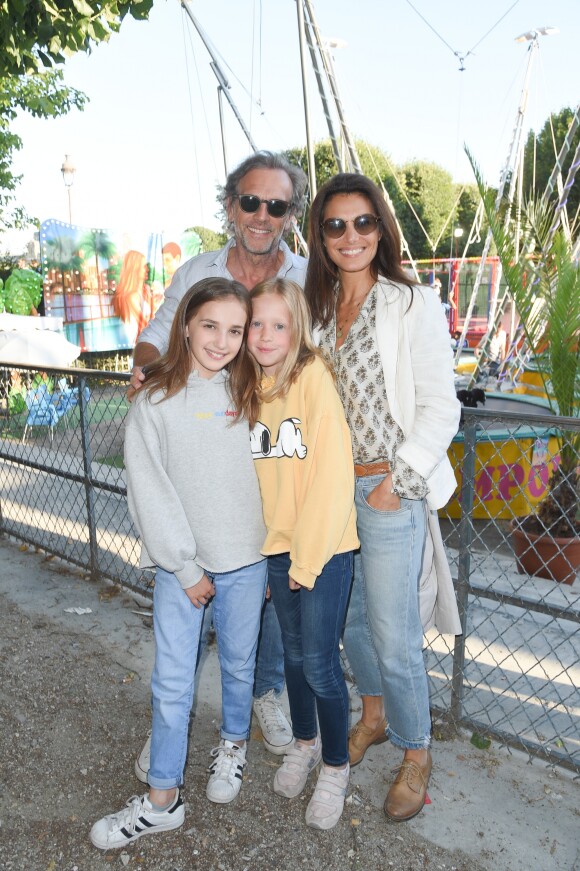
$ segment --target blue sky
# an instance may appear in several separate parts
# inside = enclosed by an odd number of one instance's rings
[[[316,19],[323,36],[343,39],[348,45],[334,51],[335,70],[352,134],[382,148],[396,164],[416,158],[434,161],[446,167],[457,181],[472,179],[462,147],[466,141],[490,182],[496,182],[508,149],[528,59],[527,46],[515,43],[516,35],[550,24],[561,29],[559,35],[542,38],[532,72],[526,129],[541,127],[549,112],[577,103],[580,92],[579,36],[580,0],[488,0],[412,0],[313,0]],[[25,142],[14,167],[25,176],[17,194],[21,204],[38,217],[67,220],[68,208],[60,167],[67,152],[77,167],[72,197],[73,222],[86,226],[173,232],[198,223],[216,228],[215,186],[224,179],[215,78],[205,48],[176,0],[156,0],[148,22],[126,21],[119,34],[87,56],[72,57],[64,69],[67,83],[84,91],[91,99],[85,111],[47,122],[21,117],[15,127]],[[295,0],[193,0],[190,6],[223,60],[232,94],[258,146],[275,150],[305,144]],[[226,144],[230,168],[249,153],[249,146],[226,107]],[[313,76],[309,77],[311,121],[315,139],[325,138],[326,129]],[[479,43],[461,71],[454,51],[465,54]]]

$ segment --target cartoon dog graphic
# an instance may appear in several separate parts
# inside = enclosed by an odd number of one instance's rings
[[[253,458],[258,459],[272,457],[291,457],[295,454],[300,459],[304,459],[307,453],[307,448],[302,442],[302,435],[298,427],[301,421],[295,418],[289,418],[281,422],[278,433],[276,443],[272,443],[271,433],[268,427],[257,420],[250,434],[251,449]]]

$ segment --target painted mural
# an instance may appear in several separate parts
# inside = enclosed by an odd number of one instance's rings
[[[46,315],[63,318],[65,335],[69,341],[80,346],[83,352],[132,350],[140,333],[159,308],[176,269],[187,260],[201,252],[201,238],[193,231],[187,231],[177,239],[154,233],[140,235],[103,229],[90,229],[67,224],[51,219],[42,223],[40,233],[41,260],[45,311]]]

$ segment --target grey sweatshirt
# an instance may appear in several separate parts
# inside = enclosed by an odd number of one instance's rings
[[[266,536],[258,483],[251,452],[248,426],[245,420],[232,424],[235,417],[226,389],[227,373],[219,372],[210,381],[191,373],[186,388],[166,401],[158,402],[162,394],[158,392],[149,399],[144,390],[139,393],[128,414],[125,438],[125,462],[127,477],[129,510],[142,538],[140,568],[158,566],[176,575],[185,590],[200,581],[205,570],[221,573],[250,565],[262,559],[260,551]]]

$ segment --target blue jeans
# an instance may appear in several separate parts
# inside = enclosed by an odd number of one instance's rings
[[[271,599],[263,601],[261,624],[256,657],[255,681],[254,686],[254,698],[260,698],[273,689],[277,696],[281,694],[284,688],[284,658],[281,631],[276,611]],[[200,656],[207,641],[207,636],[213,620],[213,600],[205,607],[204,627],[202,633],[200,645]]]
[[[401,499],[401,509],[384,513],[370,507],[365,497],[382,481],[383,475],[357,478],[355,496],[360,551],[355,558],[354,580],[343,637],[344,647],[361,695],[384,696],[388,723],[388,734],[394,745],[417,750],[430,745],[430,719],[428,686],[423,657],[423,632],[419,612],[418,591],[426,534],[425,506],[422,500]]]
[[[254,696],[259,699],[273,688],[278,696],[284,690],[284,655],[280,625],[273,602],[269,599],[264,602],[256,660]]]
[[[322,745],[322,758],[326,764],[339,767],[348,763],[348,694],[340,661],[339,644],[352,578],[353,557],[352,552],[336,555],[326,564],[312,589],[290,590],[288,584],[290,561],[288,553],[268,557],[268,582],[282,632],[286,681],[294,738],[308,740],[317,736],[317,713]]]
[[[204,611],[193,606],[174,575],[158,567],[154,592],[154,625],[156,652],[152,680],[152,713],[151,760],[148,778],[151,787],[167,790],[181,784],[187,751],[189,717],[193,698],[196,666]],[[222,689],[222,716],[221,737],[233,741],[245,740],[249,737],[256,650],[261,611],[265,593],[267,561],[263,561],[228,573],[206,573],[215,585],[214,610],[214,625],[216,630]]]

